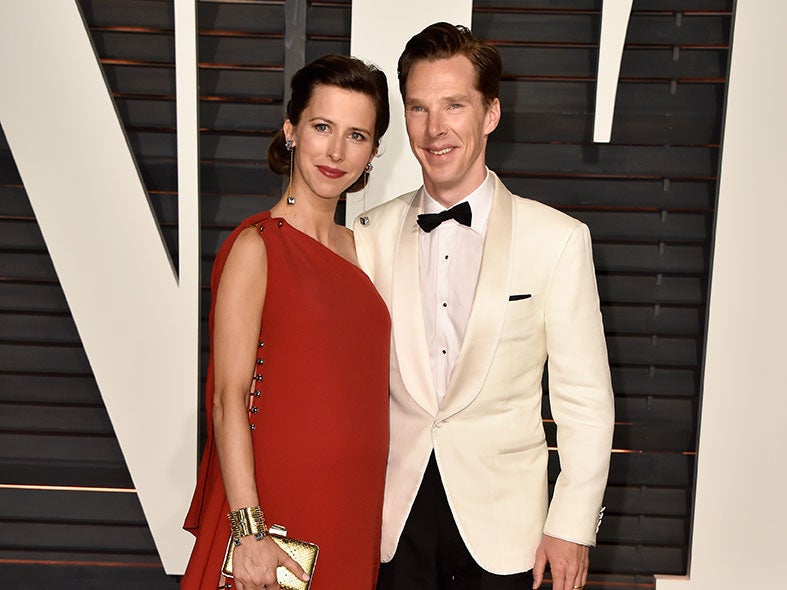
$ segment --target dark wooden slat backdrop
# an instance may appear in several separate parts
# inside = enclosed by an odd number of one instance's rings
[[[591,588],[651,587],[653,572],[681,574],[686,571],[698,417],[697,400],[704,338],[707,285],[733,0],[635,0],[624,52],[611,144],[591,144],[601,1],[593,0],[475,0],[473,31],[498,45],[506,61],[502,88],[503,122],[489,142],[489,163],[514,192],[544,201],[586,222],[591,228],[616,398],[617,420],[606,515],[591,562]],[[43,489],[0,488],[0,570],[8,579],[39,587],[77,588],[176,588],[177,581],[163,573],[110,423],[9,148],[0,129],[0,483],[55,487]],[[268,140],[283,118],[287,1],[206,2],[198,2],[201,152],[202,372],[206,363],[207,282],[214,254],[229,231],[244,216],[271,206],[280,193],[281,181],[261,163]],[[176,258],[177,228],[173,6],[171,0],[79,0],[168,246]],[[349,53],[351,1],[308,2],[303,45],[307,61],[327,53]],[[554,446],[554,430],[545,396],[545,422],[550,445]],[[553,452],[549,475],[554,478],[560,466]],[[122,488],[114,493],[88,488]],[[73,485],[82,491],[57,489]]]

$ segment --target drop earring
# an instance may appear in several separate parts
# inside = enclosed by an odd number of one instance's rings
[[[367,164],[364,169],[364,182],[362,196],[362,210],[366,212],[366,190],[368,182],[369,174],[373,169],[373,165],[370,160]]]
[[[286,149],[289,151],[290,155],[289,179],[288,188],[288,194],[286,198],[287,205],[295,205],[295,198],[292,194],[292,179],[293,171],[294,149],[294,145],[292,139],[287,139],[285,142]]]

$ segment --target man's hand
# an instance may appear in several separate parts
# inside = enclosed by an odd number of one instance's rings
[[[537,549],[533,572],[533,589],[538,589],[543,581],[545,568],[548,562],[552,576],[552,590],[578,590],[586,584],[589,561],[589,547],[545,535]]]

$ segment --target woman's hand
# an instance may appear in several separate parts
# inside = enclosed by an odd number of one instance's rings
[[[298,578],[308,582],[309,577],[299,565],[268,536],[257,542],[252,536],[241,537],[241,544],[235,548],[233,558],[233,571],[235,582],[234,586],[238,590],[281,590],[277,580],[277,568],[282,565],[289,570]]]

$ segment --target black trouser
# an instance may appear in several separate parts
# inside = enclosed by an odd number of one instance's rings
[[[396,553],[391,561],[381,565],[377,590],[528,590],[532,587],[532,572],[509,575],[497,575],[487,572],[476,563],[463,542],[452,515],[433,453],[429,461],[423,480],[404,528]]]

